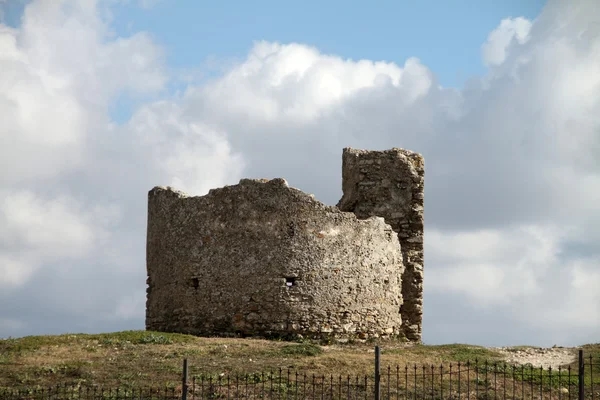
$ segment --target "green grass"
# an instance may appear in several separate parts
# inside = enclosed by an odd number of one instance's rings
[[[301,344],[292,344],[281,347],[280,353],[285,356],[315,356],[319,355],[323,353],[323,351],[321,347],[317,345],[306,343]]]
[[[459,362],[464,363],[468,361],[473,362],[477,360],[480,362],[493,362],[503,359],[500,353],[490,350],[485,347],[461,344],[448,344],[446,345],[418,345],[407,350],[400,348],[401,349],[382,350],[382,355],[387,354],[396,354],[408,351],[413,354],[418,355],[437,354],[440,362]]]
[[[84,342],[96,341],[103,345],[124,346],[135,344],[162,344],[185,343],[190,342],[196,339],[194,336],[174,333],[168,333],[145,331],[123,331],[122,332],[95,334],[72,334],[37,336],[29,336],[16,339],[12,338],[0,340],[0,354],[7,354],[31,351],[37,350],[43,347],[58,346],[66,346],[77,345]]]

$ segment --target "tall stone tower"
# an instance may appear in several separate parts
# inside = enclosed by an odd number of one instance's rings
[[[422,331],[423,279],[424,187],[424,161],[422,155],[407,150],[396,148],[384,151],[371,151],[346,148],[343,151],[342,175],[343,179],[343,196],[338,205],[341,210],[353,212],[360,220],[374,216],[383,217],[399,237],[405,270],[402,276],[402,294],[404,301],[401,307],[402,331],[408,340],[420,342]]]

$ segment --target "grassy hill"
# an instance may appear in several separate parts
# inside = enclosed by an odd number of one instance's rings
[[[74,384],[97,385],[107,387],[135,387],[151,385],[175,385],[181,382],[182,359],[188,358],[191,376],[206,374],[242,374],[292,368],[302,374],[345,376],[350,375],[373,375],[374,343],[358,343],[338,345],[322,345],[306,342],[301,343],[254,339],[200,338],[195,336],[142,331],[126,331],[122,332],[99,334],[70,334],[55,336],[33,336],[15,339],[0,340],[0,388],[25,387],[45,387],[58,384]],[[483,347],[456,344],[435,346],[413,345],[397,342],[381,342],[381,360],[382,368],[410,365],[435,365],[478,360],[492,362],[503,360],[501,354]],[[586,349],[600,354],[600,345],[587,345]]]

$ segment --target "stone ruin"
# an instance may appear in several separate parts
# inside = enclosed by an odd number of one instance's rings
[[[242,179],[239,184],[211,190],[204,196],[188,196],[169,187],[155,187],[148,194],[146,330],[220,336],[249,335],[292,337],[300,335],[315,338],[381,338],[400,337],[412,341],[421,341],[423,285],[423,213],[424,163],[421,155],[399,148],[383,151],[369,151],[344,148],[342,165],[343,196],[337,206],[327,206],[300,190],[289,187],[284,179]]]

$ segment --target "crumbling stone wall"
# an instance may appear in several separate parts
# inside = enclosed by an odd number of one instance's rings
[[[383,337],[401,335],[402,323],[400,308],[403,303],[401,277],[404,270],[399,240],[391,227],[378,217],[359,219],[354,214],[317,202],[312,196],[290,187],[282,178],[268,181],[243,179],[240,184],[212,190],[205,196],[191,197],[170,188],[156,187],[148,193],[147,264],[148,280],[146,318],[146,329],[206,335],[255,334],[277,335],[301,334],[313,337]]]
[[[401,245],[405,270],[402,276],[402,294],[404,302],[401,308],[404,335],[411,340],[420,342],[422,331],[423,278],[423,244],[424,222],[423,214],[424,198],[424,161],[421,155],[407,150],[396,148],[384,151],[370,151],[345,148],[343,152],[342,173],[343,185],[343,196],[338,205],[341,210],[354,212],[359,218],[367,218],[380,215],[397,232]]]

